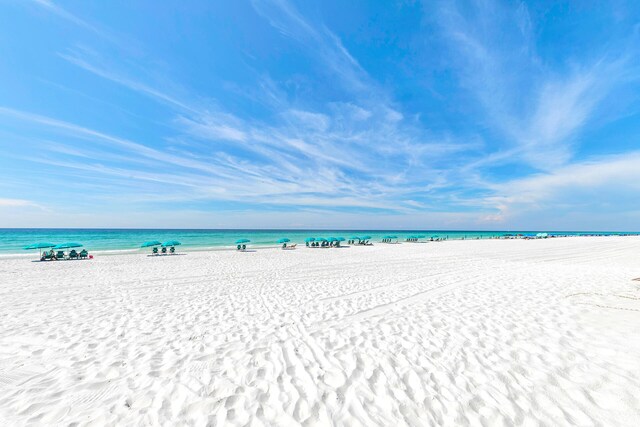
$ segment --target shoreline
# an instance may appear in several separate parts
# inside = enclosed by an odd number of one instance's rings
[[[575,238],[636,237],[640,237],[640,234],[622,234],[618,235],[573,235],[551,236],[544,238],[504,237],[464,238],[448,238],[438,241],[431,241],[427,240],[415,242],[408,242],[400,240],[395,243],[385,243],[378,241],[372,241],[373,245],[413,244],[442,243],[452,241],[524,240],[530,241],[552,239]],[[144,255],[148,249],[146,248],[132,248],[114,249],[92,250],[87,246],[84,247],[93,255],[105,256],[126,255]],[[230,245],[210,246],[186,246],[184,245],[176,246],[176,252],[179,253],[219,251],[236,251],[235,243]],[[0,261],[6,259],[26,259],[33,256],[33,253],[20,252],[4,253],[0,252]],[[282,245],[275,243],[249,243],[248,247],[258,250],[271,249],[278,249]],[[303,241],[299,242],[294,241],[290,243],[297,243],[299,249],[306,248]],[[342,247],[359,246],[343,244]]]

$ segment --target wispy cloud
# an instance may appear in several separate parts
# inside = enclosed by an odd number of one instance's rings
[[[110,34],[96,25],[92,24],[68,11],[51,0],[30,0],[35,4],[55,15],[77,26],[90,31],[102,38],[113,42],[116,39]]]
[[[580,66],[576,59],[561,72],[551,70],[537,54],[534,35],[535,29],[525,3],[519,3],[517,7],[497,1],[472,2],[471,7],[463,7],[456,2],[442,2],[438,11],[445,36],[456,53],[453,60],[458,69],[462,82],[479,100],[492,126],[501,131],[509,147],[514,149],[508,157],[496,156],[495,160],[510,161],[520,159],[539,169],[547,169],[566,164],[574,154],[575,138],[589,122],[602,100],[627,78],[626,54],[616,57],[604,56],[586,59]]]

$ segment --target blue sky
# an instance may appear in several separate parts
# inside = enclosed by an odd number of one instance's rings
[[[323,1],[261,0],[229,2],[197,1],[162,1],[107,2],[3,0],[0,5],[0,222],[5,227],[95,227],[312,228],[640,230],[640,3],[632,1],[464,1]]]

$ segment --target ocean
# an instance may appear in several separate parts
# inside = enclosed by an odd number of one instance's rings
[[[412,235],[424,235],[426,241],[431,238],[462,239],[484,239],[501,237],[507,234],[535,235],[546,230],[504,231],[425,230],[285,230],[227,229],[223,230],[207,229],[45,229],[41,228],[27,229],[6,229],[0,229],[0,254],[28,254],[24,247],[37,242],[49,242],[53,243],[76,242],[83,244],[87,250],[95,252],[126,252],[149,251],[139,247],[144,241],[157,240],[163,242],[169,240],[177,240],[181,242],[180,250],[224,249],[236,247],[234,242],[239,239],[250,239],[249,246],[276,246],[279,238],[289,238],[292,242],[303,243],[306,237],[343,237],[348,240],[351,236],[370,236],[373,243],[388,235],[398,236],[399,242]],[[550,233],[550,235],[611,235],[640,234],[636,232],[612,232],[596,231],[592,232],[561,231]]]

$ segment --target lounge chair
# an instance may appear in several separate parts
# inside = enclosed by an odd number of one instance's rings
[[[166,247],[162,247],[161,253],[164,255],[168,254],[167,253],[167,249]]]
[[[80,252],[79,257],[81,259],[86,259],[88,256],[88,252],[84,249]]]
[[[65,258],[64,251],[57,251],[56,256],[55,254],[55,259],[58,260],[64,260]]]
[[[243,244],[242,247],[242,251],[245,251],[246,249],[246,245]]]
[[[287,247],[287,244],[285,243],[284,242],[281,248],[284,249],[288,248]]]
[[[242,249],[242,245],[238,244],[237,246],[237,250],[240,251]]]
[[[175,254],[175,247],[172,246],[170,249],[170,254]]]
[[[76,250],[71,250],[69,254],[69,259],[78,259],[78,254]]]
[[[294,244],[290,244],[288,248],[291,249],[295,249],[297,245],[297,243],[292,243]]]
[[[47,252],[46,251],[42,254],[41,261],[49,260],[53,260],[55,259],[55,255],[53,250]]]
[[[153,247],[152,251],[152,255],[157,255],[159,254],[158,249],[157,247]]]

